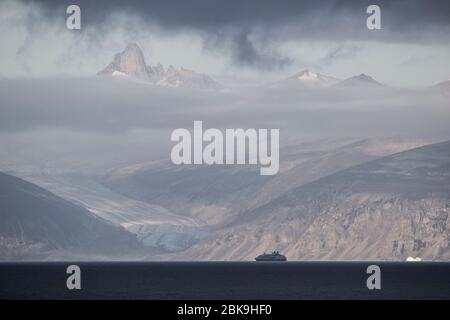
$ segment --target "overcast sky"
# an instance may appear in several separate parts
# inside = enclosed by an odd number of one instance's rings
[[[351,1],[276,1],[258,0],[236,1],[197,0],[185,1],[84,1],[80,0],[16,1],[5,0],[0,5],[0,76],[8,77],[25,76],[39,77],[53,75],[93,75],[109,63],[115,53],[122,50],[128,42],[137,42],[143,50],[148,63],[181,66],[214,75],[257,78],[261,80],[283,78],[304,68],[341,78],[366,73],[384,83],[400,86],[417,86],[430,85],[450,78],[450,2],[445,0]],[[75,3],[82,9],[82,31],[70,31],[65,28],[66,6]],[[382,11],[382,30],[371,31],[366,28],[366,9],[369,4],[379,4]]]

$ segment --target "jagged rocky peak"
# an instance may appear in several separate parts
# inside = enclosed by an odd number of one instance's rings
[[[141,49],[137,44],[131,43],[120,53],[116,54],[113,61],[103,70],[99,72],[99,74],[118,75],[126,75],[131,76],[142,79],[146,79],[150,78],[153,73],[153,69],[146,65],[145,59]]]
[[[171,65],[166,69],[160,63],[152,67],[146,64],[142,51],[137,44],[133,43],[128,45],[121,53],[116,54],[113,61],[103,70],[98,73],[98,75],[109,75],[114,76],[129,77],[146,81],[156,85],[175,87],[180,87],[202,89],[210,89],[217,90],[222,88],[222,86],[206,74],[201,74],[194,71],[183,68],[177,69]]]

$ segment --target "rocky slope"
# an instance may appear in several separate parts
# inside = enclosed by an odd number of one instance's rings
[[[450,141],[426,146],[378,159],[344,170],[295,189],[259,208],[243,213],[237,223],[222,230],[181,254],[177,255],[174,259],[227,260],[250,260],[262,252],[277,249],[286,254],[290,260],[368,260],[372,259],[403,260],[410,256],[434,260],[450,260]]]
[[[44,189],[23,180],[0,172],[0,260],[35,259],[46,259],[52,256],[57,259],[59,252],[64,258],[75,259],[82,259],[92,257],[97,259],[107,257],[131,258],[144,254],[141,247],[134,235],[119,227],[114,226],[106,221],[95,216],[91,212],[58,197]]]
[[[134,165],[116,170],[110,173],[103,181],[109,188],[128,197],[165,207],[178,214],[193,217],[208,225],[221,226],[231,222],[242,212],[247,211],[267,203],[292,189],[338,171],[366,161],[421,145],[426,142],[395,138],[364,139],[326,139],[318,141],[294,143],[280,150],[280,172],[273,176],[260,176],[256,166],[223,166],[189,165],[177,166],[168,161]]]

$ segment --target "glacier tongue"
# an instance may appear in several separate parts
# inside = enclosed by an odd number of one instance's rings
[[[61,174],[57,175],[47,174],[34,174],[21,177],[38,185],[69,201],[84,207],[94,214],[116,225],[120,225],[135,235],[145,246],[158,248],[163,251],[177,251],[184,250],[200,240],[208,234],[206,226],[191,218],[177,215],[160,206],[146,203],[125,197],[105,187],[90,177],[74,174]]]

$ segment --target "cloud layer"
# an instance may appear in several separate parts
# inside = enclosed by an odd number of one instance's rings
[[[395,136],[443,139],[450,138],[448,97],[440,92],[424,91],[394,90],[386,87],[312,90],[303,91],[293,88],[260,88],[236,90],[229,92],[211,92],[164,88],[143,83],[99,77],[95,78],[73,78],[0,80],[0,94],[2,101],[0,108],[0,155],[2,167],[16,166],[22,163],[35,166],[55,163],[66,170],[83,165],[100,169],[119,163],[129,163],[168,157],[171,145],[170,134],[176,128],[192,129],[193,120],[202,120],[206,128],[279,128],[281,145],[296,140],[329,137],[351,137]]]
[[[417,0],[377,1],[382,10],[382,31],[369,31],[366,27],[366,8],[373,1],[270,1],[266,0],[226,1],[197,0],[191,1],[75,1],[82,9],[82,31],[70,31],[65,28],[65,8],[74,1],[41,0],[35,1],[6,0],[0,4],[0,34],[1,48],[0,75],[8,76],[27,75],[38,76],[55,74],[92,75],[105,66],[116,52],[120,51],[130,42],[141,44],[149,63],[173,64],[212,74],[275,78],[307,67],[339,77],[346,77],[363,72],[368,73],[384,82],[400,85],[421,85],[435,83],[450,78],[450,66],[446,62],[450,57],[450,4],[444,0],[431,1]]]

